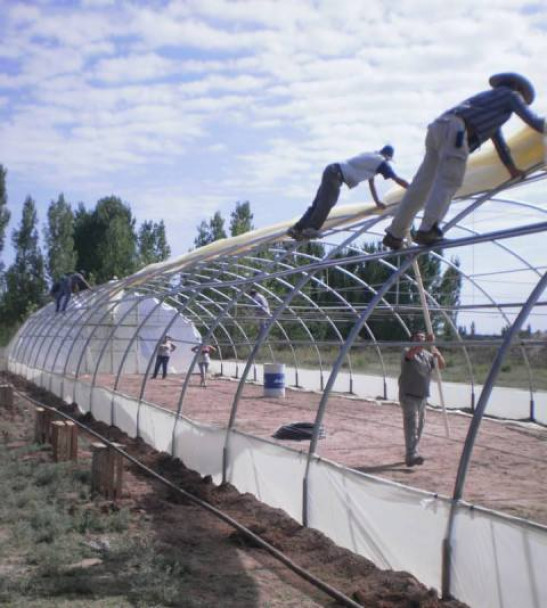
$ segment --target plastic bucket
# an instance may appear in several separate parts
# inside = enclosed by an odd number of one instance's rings
[[[276,363],[267,363],[263,365],[264,375],[264,384],[263,395],[266,397],[285,397],[285,368],[284,364]]]

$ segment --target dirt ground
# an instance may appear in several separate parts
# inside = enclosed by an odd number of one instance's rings
[[[463,606],[456,601],[442,602],[435,591],[426,589],[407,573],[380,571],[368,561],[336,546],[319,532],[303,528],[280,511],[262,505],[250,495],[241,495],[231,486],[217,487],[172,459],[124,436],[116,429],[94,421],[94,427],[127,447],[137,458],[197,496],[224,511],[285,553],[297,563],[355,600],[370,608],[430,608]],[[371,402],[335,394],[330,398],[323,424],[327,435],[317,447],[321,456],[359,470],[444,495],[452,494],[459,459],[471,418],[466,414],[448,414],[449,437],[446,436],[445,419],[440,411],[429,410],[421,451],[426,460],[423,466],[408,468],[403,463],[404,446],[400,408],[395,403]],[[265,552],[248,546],[248,542],[227,525],[201,513],[199,508],[173,496],[172,492],[145,478],[132,466],[127,466],[125,501],[153,522],[157,536],[162,542],[210,549],[202,567],[231,572],[252,582],[250,596],[237,596],[236,603],[215,604],[212,595],[207,601],[212,605],[271,606],[335,606],[335,602],[290,573]],[[483,420],[468,475],[464,498],[470,502],[547,525],[547,430],[536,425],[488,420]],[[261,386],[249,384],[245,387],[236,418],[238,429],[299,450],[307,450],[308,442],[276,441],[271,435],[282,425],[292,422],[313,421],[320,397],[317,393],[287,389],[285,398],[264,398]],[[217,377],[209,379],[207,388],[200,387],[197,376],[192,378],[182,409],[183,414],[194,420],[220,426],[226,425],[237,385],[233,380]],[[181,376],[170,376],[166,380],[149,381],[144,398],[169,409],[176,409],[183,380]],[[126,376],[117,390],[132,396],[139,395],[142,377]],[[54,403],[61,403],[38,388],[33,393]],[[96,380],[104,386],[113,386],[112,376],[102,376]],[[202,584],[196,593],[207,596]],[[12,378],[21,387],[27,387],[26,383]]]
[[[439,410],[428,409],[424,434],[419,451],[425,459],[425,465],[409,468],[404,465],[404,443],[401,412],[398,404],[390,402],[370,402],[334,393],[329,400],[323,424],[327,436],[318,443],[318,452],[320,456],[370,474],[446,496],[452,496],[460,457],[471,420],[470,414],[449,412],[446,419]],[[533,424],[484,419],[479,431],[464,489],[463,499],[471,503],[547,525],[547,428]],[[309,442],[279,441],[271,437],[281,425],[294,422],[314,422],[320,394],[301,390],[287,389],[285,398],[264,398],[261,385],[247,384],[243,392],[236,418],[236,429],[307,452]],[[236,381],[217,376],[209,380],[207,388],[201,388],[197,376],[191,378],[181,412],[190,419],[219,426],[226,426],[237,386]],[[169,376],[164,380],[152,380],[147,383],[144,399],[171,409],[176,409],[184,377]],[[142,382],[142,376],[124,376],[118,390],[129,395],[138,396]],[[113,386],[112,376],[101,376],[96,381],[105,386]]]
[[[176,550],[190,560],[192,573],[184,587],[184,597],[164,605],[189,607],[198,606],[292,608],[334,607],[340,604],[290,571],[262,549],[256,547],[234,529],[144,474],[129,462],[124,470],[124,494],[118,505],[139,514],[153,528],[156,538],[168,552]],[[130,454],[180,487],[221,510],[286,554],[294,562],[325,582],[367,608],[466,608],[463,604],[454,600],[441,601],[435,590],[426,588],[407,572],[380,571],[371,562],[335,545],[318,531],[304,528],[281,511],[267,507],[248,494],[241,495],[230,485],[216,487],[206,478],[186,469],[180,462],[153,450],[138,440],[132,440],[115,428],[93,421],[92,416],[86,414],[83,419],[99,432],[124,445]],[[1,417],[9,416],[9,431],[3,439],[19,446],[21,439],[32,437],[32,407],[27,403],[20,411],[0,412]],[[9,380],[21,391],[26,391],[36,399],[68,410],[58,399],[10,375]],[[80,445],[80,458],[89,457],[88,442],[82,439]],[[219,388],[234,385],[219,380]],[[213,396],[215,391],[207,389],[207,395]],[[167,385],[158,383],[159,391]]]

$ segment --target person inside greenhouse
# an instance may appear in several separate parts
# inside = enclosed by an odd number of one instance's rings
[[[249,291],[250,296],[254,302],[254,307],[256,315],[259,320],[260,328],[262,329],[271,315],[268,301],[264,295],[260,293],[254,288]]]
[[[211,345],[202,344],[194,346],[191,350],[195,353],[198,353],[198,364],[200,372],[200,386],[205,388],[207,385],[206,381],[207,379],[211,356],[217,349]]]
[[[417,331],[412,336],[411,340],[417,344],[404,350],[401,361],[401,372],[399,378],[399,399],[402,410],[406,453],[405,454],[405,464],[410,467],[423,464],[424,458],[417,452],[424,428],[427,399],[429,395],[431,376],[436,364],[441,370],[445,368],[445,360],[440,352],[435,346],[431,346],[431,350],[426,350],[425,343],[434,341],[432,335],[427,335],[422,331]]]
[[[165,335],[162,341],[158,346],[154,371],[152,377],[154,379],[156,378],[161,367],[162,370],[162,379],[165,379],[167,375],[169,360],[172,353],[176,348],[176,346],[169,335]]]

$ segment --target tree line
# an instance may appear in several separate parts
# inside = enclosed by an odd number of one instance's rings
[[[350,308],[361,310],[372,300],[376,292],[385,282],[394,270],[378,259],[367,262],[345,263],[343,272],[330,269],[320,270],[314,273],[314,281],[308,282],[300,295],[313,301],[319,309]],[[445,313],[432,315],[432,322],[435,333],[449,339],[457,332],[457,311],[460,301],[462,283],[458,258],[453,258],[444,266],[438,256],[429,253],[419,257],[418,263],[425,289]],[[401,278],[387,293],[366,325],[378,340],[406,340],[407,336],[403,326],[394,319],[394,311],[411,331],[425,328],[418,287],[414,281]],[[203,220],[198,226],[194,244],[199,247],[226,237],[225,221],[219,211],[208,220]],[[230,216],[229,230],[232,237],[253,229],[250,202],[238,203]],[[310,256],[321,259],[326,255],[323,243],[314,241],[300,247],[301,257],[290,258],[294,266],[309,264]],[[306,324],[316,340],[337,339],[336,330],[324,320],[307,319]],[[354,249],[341,252],[333,259],[375,253],[383,249],[380,241],[373,243],[365,242]],[[274,296],[285,297],[285,288],[274,280],[266,280],[262,285]],[[296,321],[288,330],[292,339],[307,339],[306,331]],[[337,321],[337,330],[345,337],[351,329],[355,319],[350,317],[345,321]],[[255,257],[263,259],[272,259],[268,251],[261,251]],[[256,332],[251,323],[245,328],[247,335],[253,337]],[[296,275],[283,278],[287,282],[295,284],[300,277]],[[227,267],[225,278],[232,281],[231,269]],[[212,291],[206,295],[213,300],[218,296]],[[364,328],[361,336],[366,339],[369,333]],[[272,337],[275,338],[276,329],[272,328]]]
[[[24,202],[20,222],[10,235],[15,254],[13,263],[6,268],[1,256],[5,246],[7,228],[11,218],[7,197],[6,180],[7,170],[0,164],[0,332],[9,335],[28,315],[46,302],[50,285],[65,274],[83,270],[90,284],[100,284],[115,277],[122,278],[149,264],[167,259],[171,252],[166,238],[164,222],[144,221],[138,228],[129,206],[116,196],[102,197],[91,210],[80,203],[74,208],[62,194],[49,204],[43,235],[44,249],[40,245],[40,235],[35,201],[29,195]]]

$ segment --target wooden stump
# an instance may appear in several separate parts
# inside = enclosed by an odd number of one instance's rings
[[[92,457],[91,482],[91,486],[92,492],[104,493],[104,472],[106,460],[107,446],[104,444],[96,442],[91,444]]]
[[[69,445],[69,459],[72,461],[77,461],[78,457],[78,426],[74,422],[70,421],[66,421],[65,424],[67,428],[68,437]]]
[[[11,409],[13,406],[13,387],[10,385],[0,385],[0,406],[7,409]]]
[[[48,412],[45,408],[39,407],[35,407],[35,428],[34,439],[35,443],[42,444],[46,443],[48,439],[49,435],[48,422],[49,424]]]
[[[101,443],[93,443],[91,446],[93,456],[92,459],[92,491],[100,493],[110,500],[115,500],[120,498],[122,493],[123,479],[123,457],[114,447],[122,448],[122,444],[114,444],[107,446]]]
[[[51,442],[53,453],[53,457],[55,462],[70,461],[77,460],[78,442],[77,426],[72,421],[61,421],[57,420],[52,422],[50,426],[51,430]]]
[[[67,460],[67,430],[64,422],[60,421],[53,421],[51,424],[51,442],[54,462],[59,462]]]

